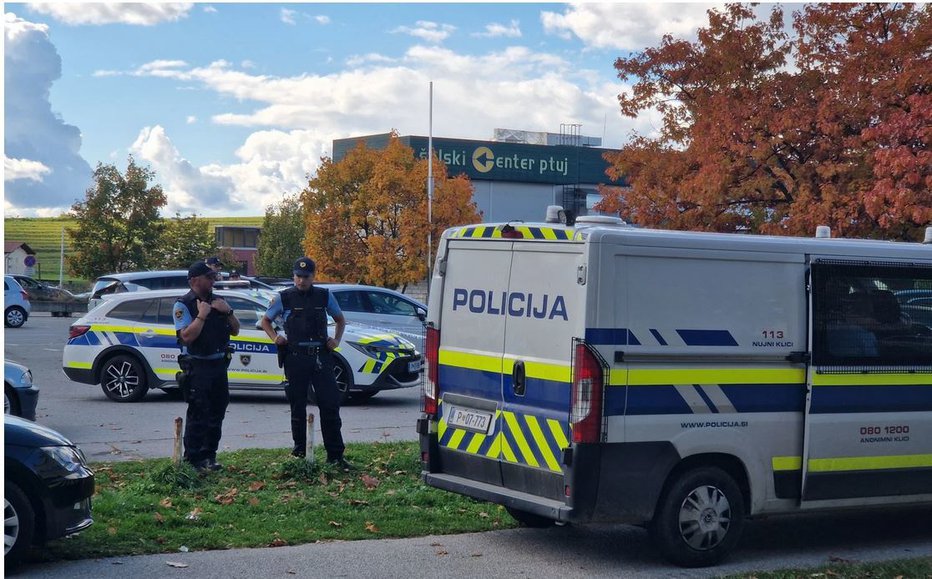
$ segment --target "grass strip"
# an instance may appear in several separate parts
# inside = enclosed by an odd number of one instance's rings
[[[922,557],[924,558],[906,559],[886,562],[860,563],[842,560],[838,560],[828,565],[816,568],[804,569],[791,569],[768,572],[759,572],[744,574],[732,575],[725,579],[880,579],[932,579],[932,557]]]
[[[33,562],[201,550],[294,545],[321,541],[390,538],[485,531],[518,526],[502,507],[425,486],[420,477],[419,449],[416,442],[348,444],[347,456],[358,468],[348,473],[325,464],[322,450],[314,465],[291,457],[285,449],[252,449],[219,454],[224,470],[199,476],[189,465],[175,465],[168,459],[93,464],[97,490],[93,500],[94,526],[72,538],[50,542],[27,556]]]

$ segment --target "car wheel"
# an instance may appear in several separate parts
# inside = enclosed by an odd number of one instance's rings
[[[345,403],[349,397],[349,393],[353,385],[353,377],[350,369],[345,362],[340,359],[335,357],[334,364],[334,372],[337,386],[341,396],[340,400],[341,404]]]
[[[522,526],[532,528],[546,528],[554,525],[555,523],[554,519],[531,513],[511,507],[506,507],[506,511]]]
[[[653,537],[664,556],[676,564],[685,567],[700,567],[714,565],[721,561],[736,545],[742,532],[745,520],[744,497],[732,477],[717,467],[702,467],[682,473],[664,493],[650,528]]]
[[[20,407],[18,399],[12,387],[6,384],[5,385],[4,415],[20,416]]]
[[[19,306],[12,306],[5,310],[5,326],[15,328],[19,328],[24,324],[27,318],[27,314],[23,308]]]
[[[127,355],[116,355],[106,361],[101,369],[100,378],[102,390],[109,399],[118,402],[135,402],[141,400],[148,390],[145,370],[140,362],[134,357]]]
[[[4,504],[5,552],[4,559],[6,565],[12,565],[19,561],[25,551],[33,542],[35,527],[35,514],[29,499],[21,489],[13,482],[5,482]]]

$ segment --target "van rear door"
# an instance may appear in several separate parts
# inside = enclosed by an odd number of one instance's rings
[[[502,485],[499,457],[501,450],[501,428],[502,370],[506,320],[497,304],[508,290],[513,242],[501,240],[479,241],[453,239],[448,242],[440,319],[440,342],[438,356],[437,390],[440,401],[438,431],[440,457],[439,466],[442,473],[496,485]]]
[[[565,500],[562,454],[571,439],[569,424],[571,397],[573,338],[584,336],[584,286],[577,281],[582,245],[556,242],[515,241],[508,292],[501,304],[505,326],[501,426],[502,431],[501,454],[503,485],[509,489],[557,500]]]

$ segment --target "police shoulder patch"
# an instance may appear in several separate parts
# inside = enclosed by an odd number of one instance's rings
[[[176,309],[175,312],[175,317],[180,320],[183,316],[184,314],[184,310],[182,309]]]

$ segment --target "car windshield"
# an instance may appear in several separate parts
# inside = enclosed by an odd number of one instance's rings
[[[104,289],[119,283],[119,281],[111,278],[99,278],[95,283],[91,291],[92,294],[100,292]]]

